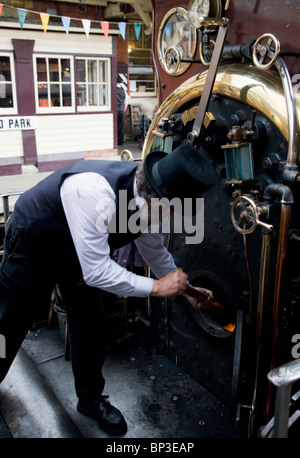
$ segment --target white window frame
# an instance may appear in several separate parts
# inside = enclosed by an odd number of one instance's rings
[[[77,81],[75,75],[74,82],[75,97],[77,97],[77,84],[79,83],[86,84],[85,97],[88,93],[88,87],[95,84],[99,85],[101,84],[106,85],[107,89],[107,103],[104,105],[99,104],[99,97],[98,100],[98,105],[80,105],[78,100],[76,101],[77,105],[77,112],[96,112],[111,111],[111,57],[87,56],[75,56],[76,64],[80,60],[85,60],[85,71],[86,75],[88,74],[87,69],[88,61],[97,61],[97,81],[93,82],[89,82]],[[107,81],[100,80],[99,69],[99,62],[105,62],[107,66]]]
[[[0,115],[8,115],[17,114],[18,112],[17,100],[16,85],[15,70],[13,53],[0,52],[0,56],[6,57],[10,57],[10,62],[11,80],[8,84],[12,84],[12,94],[13,102],[14,106],[12,108],[8,108],[0,107]]]
[[[49,114],[64,113],[75,113],[75,102],[74,79],[74,60],[72,55],[38,53],[40,54],[34,54],[33,64],[34,70],[35,97],[36,105],[36,112],[39,114],[45,113]],[[68,82],[71,86],[71,96],[72,104],[69,106],[58,106],[60,107],[53,106],[43,107],[39,106],[39,101],[38,86],[39,82],[37,76],[37,59],[40,58],[46,59],[47,65],[47,85],[54,82],[50,81],[49,72],[49,59],[58,59],[59,67],[61,66],[61,61],[65,59],[70,59],[70,81]],[[62,81],[58,81],[54,83],[59,85],[61,91],[63,86]],[[61,74],[61,67],[58,73]],[[48,96],[49,98],[49,91]]]

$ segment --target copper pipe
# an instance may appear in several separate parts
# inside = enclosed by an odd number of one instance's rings
[[[291,205],[293,202],[293,198],[291,190],[286,185],[278,184],[275,189],[272,185],[266,188],[265,193],[269,197],[276,194],[278,195],[282,194],[281,207],[280,227],[278,245],[275,279],[275,287],[273,299],[273,311],[272,313],[273,323],[271,349],[271,357],[270,370],[274,370],[276,363],[275,353],[278,334],[278,323],[279,305],[283,273],[287,248],[291,211]],[[289,174],[284,173],[285,181],[288,183],[298,180],[299,176],[298,168],[296,164],[298,156],[299,136],[299,130],[296,106],[290,76],[284,61],[280,57],[276,61],[276,66],[281,78],[287,109],[288,132],[289,134],[288,138],[289,142],[288,149],[287,162],[285,168],[285,172],[293,172]],[[267,398],[266,413],[267,420],[269,418],[272,389],[270,384]]]
[[[252,322],[253,316],[253,305],[252,307],[253,301],[253,288],[252,277],[250,269],[249,259],[248,252],[246,235],[244,233],[243,235],[243,240],[245,257],[247,270],[249,282],[249,293],[250,291],[249,300],[249,314],[251,322]]]
[[[259,283],[257,306],[256,319],[255,341],[256,343],[256,361],[254,385],[252,401],[252,414],[249,427],[250,437],[252,437],[254,432],[254,428],[256,409],[258,382],[259,370],[261,362],[262,329],[263,328],[264,308],[266,301],[268,289],[269,270],[270,260],[270,238],[271,236],[269,232],[264,232],[262,235],[261,260],[260,266]]]

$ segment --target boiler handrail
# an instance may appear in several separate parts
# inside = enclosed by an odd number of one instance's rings
[[[276,394],[275,409],[273,438],[287,438],[288,436],[289,413],[292,385],[296,382],[300,380],[300,358],[271,370],[268,374],[268,378],[273,385],[277,387]]]
[[[9,198],[12,196],[21,195],[22,193],[22,191],[11,191],[13,192],[8,192],[0,194],[1,199],[2,197],[3,206],[4,226],[4,230],[6,231],[7,222],[10,215],[9,204]],[[4,250],[0,250],[0,256],[3,256],[4,252]]]

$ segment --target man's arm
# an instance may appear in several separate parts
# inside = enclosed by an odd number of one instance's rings
[[[179,295],[183,294],[193,307],[197,309],[204,308],[208,308],[213,297],[213,293],[211,291],[204,288],[195,288],[198,290],[207,298],[203,301],[188,294],[187,286],[189,286],[188,277],[185,273],[178,271],[172,255],[167,250],[164,245],[164,238],[162,234],[156,233],[144,233],[139,238],[134,241],[140,253],[155,275],[159,280],[155,280],[151,294],[154,296],[162,296],[170,298]],[[178,288],[178,292],[174,294],[174,288]]]
[[[159,279],[166,275],[172,271],[176,271],[177,267],[174,261],[173,257],[170,252],[168,252],[164,245],[164,238],[162,234],[158,233],[153,233],[143,233],[135,240],[135,244],[139,252],[146,263],[151,269],[155,276]]]
[[[156,296],[170,298],[174,297],[178,295],[182,295],[185,291],[187,287],[188,283],[188,276],[184,272],[177,271],[171,272],[166,275],[158,280],[154,280],[153,288],[150,294],[152,296]]]
[[[171,274],[159,280],[137,275],[124,269],[110,258],[110,248],[108,242],[107,226],[114,213],[114,202],[115,196],[112,189],[106,180],[97,173],[82,173],[66,178],[61,188],[61,196],[63,206],[86,284],[125,297],[130,296],[143,297],[149,295],[155,295],[171,297],[177,294],[182,294],[188,277],[182,273]]]

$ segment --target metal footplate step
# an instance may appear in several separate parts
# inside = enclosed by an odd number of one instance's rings
[[[79,438],[83,437],[76,425],[64,408],[38,370],[23,348],[21,348],[18,353],[5,379],[0,386],[0,413],[4,419],[3,426],[3,430],[7,437],[20,438]]]

